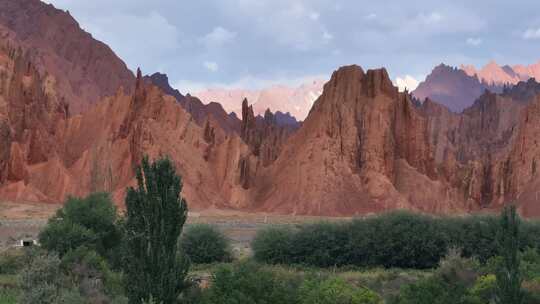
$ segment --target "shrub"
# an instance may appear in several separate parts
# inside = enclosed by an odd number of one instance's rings
[[[486,263],[492,258],[498,255],[500,250],[497,244],[497,235],[501,225],[495,216],[476,216],[439,218],[402,211],[395,211],[377,216],[358,219],[345,223],[322,223],[301,225],[294,230],[286,228],[268,228],[259,231],[252,243],[255,260],[272,264],[301,264],[310,266],[325,267],[351,265],[363,267],[376,266],[423,269],[436,267],[443,256],[452,248],[459,248],[463,257],[475,259],[482,263]],[[524,222],[522,226],[524,232],[520,234],[520,250],[529,247],[538,248],[540,244],[540,225],[536,222]]]
[[[460,250],[452,248],[440,262],[439,267],[434,273],[448,281],[460,282],[467,286],[473,285],[480,273],[480,266],[476,259],[463,257]]]
[[[85,246],[93,249],[102,256],[107,258],[111,261],[118,259],[120,244],[122,237],[121,232],[117,225],[117,218],[116,209],[108,194],[104,193],[95,193],[83,198],[69,198],[61,209],[57,211],[56,215],[50,219],[47,225],[41,233],[39,237],[41,246],[48,250],[57,252],[61,257],[71,250],[73,250],[81,246]]]
[[[254,239],[251,244],[254,254],[255,260],[271,264],[286,264],[291,262],[292,255],[291,250],[293,243],[293,234],[290,228],[286,227],[269,227],[258,231]]]
[[[445,233],[451,247],[460,248],[464,257],[475,257],[482,263],[486,262],[489,258],[498,255],[498,249],[496,241],[497,232],[499,228],[499,224],[498,220],[495,216],[485,215],[477,216],[469,216],[461,218],[444,218],[440,220],[441,226],[441,230]]]
[[[264,304],[268,303],[283,304],[290,304],[299,303],[297,293],[298,281],[293,279],[278,275],[252,262],[243,262],[238,264],[221,266],[214,272],[210,286],[203,294],[203,303],[210,304],[232,304],[243,303]]]
[[[215,227],[204,224],[199,224],[188,227],[181,238],[180,245],[184,253],[189,257],[191,262],[198,264],[204,264],[218,262],[225,262],[231,260],[231,253],[229,240],[219,231]]]
[[[17,274],[24,266],[24,256],[21,251],[12,250],[8,250],[0,253],[0,274]]]
[[[19,295],[18,294],[17,290],[14,289],[0,288],[0,304],[14,304],[18,303],[17,300]]]
[[[466,294],[466,290],[463,285],[447,281],[438,276],[435,276],[430,278],[422,280],[416,283],[404,286],[401,290],[397,303],[402,304],[451,304],[464,303],[463,299]]]
[[[81,294],[86,297],[90,297],[94,299],[98,299],[107,300],[112,297],[118,296],[123,294],[123,284],[121,274],[113,272],[109,267],[105,259],[92,249],[82,246],[69,252],[62,258],[61,267],[69,276],[72,282],[79,287]]]
[[[60,260],[55,254],[37,254],[31,261],[22,271],[20,279],[21,295],[20,299],[22,303],[31,304],[35,303],[40,304],[55,303],[59,295],[59,290],[61,281]]]
[[[427,216],[414,214],[407,212],[398,211],[385,214],[368,220],[368,225],[373,225],[376,234],[372,237],[378,241],[371,243],[374,263],[385,267],[414,268],[431,268],[437,266],[441,257],[445,255],[448,249],[448,243],[446,237],[438,228],[435,219]]]
[[[374,292],[366,288],[355,288],[340,278],[329,278],[331,279],[319,280],[306,280],[302,285],[299,292],[301,304],[310,304],[314,303],[321,304],[377,304],[382,303],[381,298]]]
[[[295,234],[292,240],[291,259],[295,263],[321,267],[339,266],[348,262],[345,260],[346,252],[347,236],[345,226],[341,224],[327,223],[322,223],[310,224],[301,226]]]
[[[496,285],[496,276],[492,274],[488,274],[478,278],[474,285],[470,290],[470,294],[471,302],[475,301],[479,303],[492,303],[494,297]]]

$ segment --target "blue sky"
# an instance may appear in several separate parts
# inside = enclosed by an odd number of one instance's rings
[[[46,0],[58,8],[69,11],[94,37],[105,42],[133,69],[140,66],[144,73],[163,72],[168,74],[171,82],[184,92],[211,86],[258,88],[278,83],[294,85],[311,78],[328,78],[331,72],[341,65],[357,64],[365,68],[386,67],[393,79],[408,76],[420,80],[436,65],[442,62],[452,65],[469,64],[480,66],[494,59],[500,64],[528,64],[539,61],[540,53],[540,0],[519,1],[469,0],[440,1],[428,0],[389,1],[339,0],[207,0],[189,1],[167,0],[91,0]]]

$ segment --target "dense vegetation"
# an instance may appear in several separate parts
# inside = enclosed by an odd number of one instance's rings
[[[376,266],[406,268],[425,269],[437,267],[441,258],[452,248],[460,248],[464,257],[473,257],[484,263],[491,258],[500,254],[500,247],[497,241],[500,220],[495,216],[473,216],[457,218],[435,217],[400,211],[359,219],[349,222],[305,224],[295,228],[279,227],[272,227],[259,231],[252,244],[255,259],[260,262],[274,264],[299,264],[307,266],[326,267],[343,266],[372,267]],[[521,251],[527,248],[540,248],[540,222],[523,222],[517,245]]]
[[[181,197],[182,182],[168,159],[160,159],[152,164],[145,158],[137,173],[138,186],[128,190],[125,216],[119,217],[109,195],[102,193],[92,194],[85,198],[70,198],[50,221],[40,235],[41,247],[19,250],[10,250],[0,253],[0,304],[9,303],[118,303],[263,304],[279,303],[296,304],[383,304],[480,304],[503,303],[527,304],[540,303],[540,227],[538,223],[521,220],[513,207],[506,208],[500,216],[475,216],[455,218],[435,217],[404,212],[395,212],[348,221],[272,227],[260,230],[252,244],[253,256],[235,260],[228,239],[217,229],[207,225],[192,225],[182,232],[187,214],[187,204]]]
[[[203,224],[198,224],[189,227],[183,234],[180,241],[180,246],[191,262],[199,264],[206,264],[218,262],[226,262],[231,260],[232,256],[229,242],[225,236],[217,229],[211,225]]]

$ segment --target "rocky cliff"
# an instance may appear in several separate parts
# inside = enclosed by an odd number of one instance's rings
[[[0,0],[0,35],[3,44],[11,44],[21,48],[33,62],[37,71],[43,76],[47,74],[50,82],[59,96],[65,100],[69,107],[71,113],[79,113],[87,109],[105,96],[113,95],[121,85],[127,92],[131,90],[135,81],[134,75],[128,69],[122,60],[118,58],[108,46],[92,38],[90,34],[82,30],[79,25],[71,15],[39,0]]]
[[[428,99],[421,105],[416,104],[408,93],[400,93],[393,85],[384,69],[364,71],[358,66],[344,67],[335,72],[304,123],[295,131],[280,126],[269,110],[263,119],[254,116],[253,109],[245,100],[239,133],[226,131],[220,124],[208,118],[202,125],[172,96],[166,94],[159,88],[142,80],[139,71],[133,94],[120,89],[82,114],[68,117],[65,103],[57,98],[54,91],[23,53],[5,47],[1,54],[0,141],[5,148],[0,150],[1,182],[0,197],[8,200],[61,201],[68,195],[84,195],[92,191],[110,191],[120,204],[126,187],[134,182],[133,168],[145,154],[152,156],[169,155],[184,178],[184,194],[194,209],[215,208],[231,208],[249,211],[265,211],[294,214],[351,215],[403,208],[433,213],[458,213],[500,208],[505,202],[516,200],[525,216],[540,216],[536,189],[539,184],[537,164],[540,151],[537,141],[540,131],[540,97],[536,96],[527,101],[515,100],[510,93],[500,95],[486,92],[469,108],[459,115]]]

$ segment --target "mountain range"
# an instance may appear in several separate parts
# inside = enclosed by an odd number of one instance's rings
[[[197,96],[205,103],[218,102],[229,112],[241,113],[241,109],[238,104],[238,100],[247,99],[250,104],[254,107],[255,114],[262,116],[267,109],[288,113],[296,118],[303,121],[307,116],[314,102],[322,93],[322,89],[325,81],[319,79],[315,79],[304,83],[297,87],[293,87],[282,85],[271,86],[267,88],[259,90],[226,89],[212,88],[193,93]]]
[[[498,209],[509,201],[515,201],[524,216],[540,216],[538,160],[540,156],[540,86],[535,80],[520,78],[514,83],[488,81],[481,73],[439,65],[413,93],[397,91],[384,68],[365,70],[356,65],[344,66],[334,72],[315,101],[304,99],[302,112],[278,108],[290,102],[289,96],[317,91],[318,84],[299,89],[282,89],[275,109],[265,102],[263,94],[246,96],[240,94],[227,100],[218,94],[208,97],[184,95],[171,87],[166,76],[158,73],[146,76],[139,70],[134,75],[112,50],[83,31],[69,14],[37,0],[0,0],[0,199],[13,201],[60,202],[70,195],[82,196],[95,191],[109,191],[121,206],[126,187],[135,184],[134,169],[143,157],[169,156],[184,180],[183,194],[192,210],[211,208],[294,214],[351,216],[402,208],[431,213],[463,213]],[[533,71],[535,67],[511,68],[517,71]],[[472,97],[457,105],[450,102]],[[303,121],[298,123],[291,114]]]
[[[428,97],[443,104],[455,112],[460,112],[472,105],[477,98],[482,95],[485,90],[498,93],[502,92],[505,86],[512,86],[522,81],[526,81],[531,78],[540,79],[540,60],[538,63],[526,66],[522,65],[508,66],[510,65],[499,66],[495,61],[491,61],[482,68],[478,70],[472,65],[462,65],[458,68],[442,64],[438,65],[412,93],[416,97],[422,100]]]

